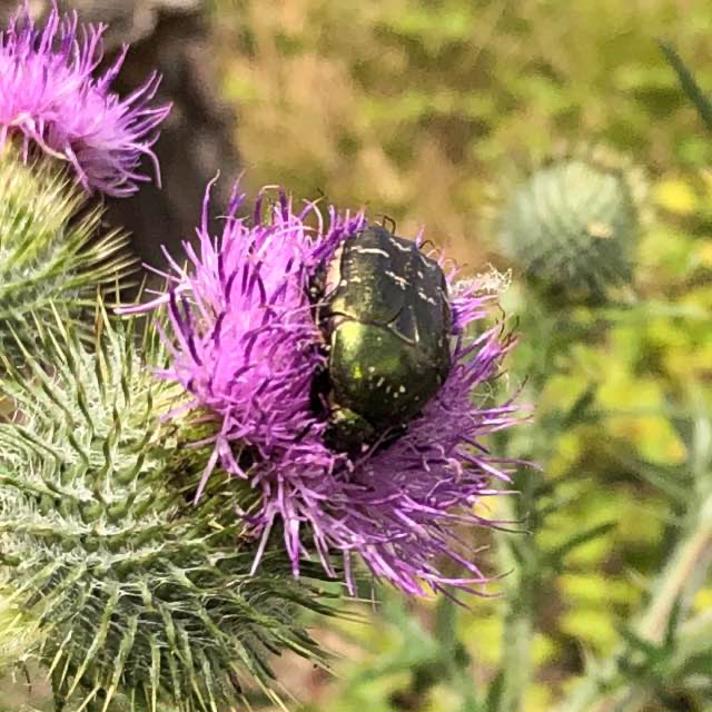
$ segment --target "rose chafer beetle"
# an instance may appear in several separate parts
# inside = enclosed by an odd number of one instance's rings
[[[452,321],[445,277],[438,263],[422,254],[415,242],[396,236],[382,226],[369,226],[344,242],[326,266],[317,312],[317,319],[327,344],[328,364],[326,376],[327,406],[329,414],[328,443],[337,450],[354,451],[404,427],[436,393],[447,376],[451,365],[450,340]]]

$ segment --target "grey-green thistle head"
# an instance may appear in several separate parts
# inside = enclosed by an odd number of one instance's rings
[[[636,172],[605,157],[602,161],[596,153],[588,156],[559,159],[537,170],[513,192],[499,213],[498,231],[501,250],[519,266],[535,284],[549,294],[568,301],[604,299],[610,287],[628,284],[632,278],[631,260],[638,232],[640,200],[643,184]]]
[[[0,423],[0,595],[32,620],[38,635],[35,653],[50,674],[59,710],[68,705],[100,710],[173,710],[177,712],[215,712],[239,701],[242,683],[270,689],[269,653],[289,649],[318,660],[319,650],[295,621],[295,607],[326,611],[314,586],[293,579],[286,555],[270,552],[258,575],[249,575],[256,551],[241,544],[241,531],[233,512],[237,505],[235,487],[223,491],[218,478],[197,507],[190,503],[180,485],[193,489],[200,472],[195,473],[193,451],[184,449],[176,418],[169,424],[158,417],[176,405],[173,386],[157,379],[139,359],[132,329],[113,325],[99,312],[95,354],[58,326],[59,336],[38,326],[49,370],[25,353],[31,375],[24,379],[7,363],[12,377],[2,384],[17,405],[13,420]],[[155,355],[158,351],[144,338],[143,351]]]
[[[46,162],[24,164],[17,151],[8,144],[0,152],[0,352],[15,352],[16,334],[26,338],[33,333],[31,313],[50,325],[50,303],[65,309],[67,316],[79,323],[82,310],[93,303],[97,288],[103,285],[112,287],[120,283],[132,271],[134,260],[126,251],[127,237],[114,231],[102,236],[97,234],[101,219],[101,209],[83,210],[85,197],[65,174]]]

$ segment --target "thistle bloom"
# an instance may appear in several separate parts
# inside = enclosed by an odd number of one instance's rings
[[[349,590],[354,591],[353,556],[361,557],[373,574],[410,594],[419,595],[451,585],[467,588],[486,580],[457,533],[463,525],[490,526],[474,509],[480,498],[496,493],[492,480],[508,480],[509,463],[489,455],[481,438],[513,423],[517,418],[514,404],[486,405],[483,385],[498,374],[502,358],[513,342],[498,325],[471,338],[465,335],[467,325],[485,317],[493,297],[479,281],[460,282],[448,274],[453,319],[452,368],[441,389],[394,443],[375,445],[355,456],[331,450],[324,441],[327,422],[313,407],[312,389],[315,377],[325,364],[324,339],[315,323],[308,294],[315,273],[343,241],[350,239],[366,226],[364,214],[340,214],[331,208],[325,221],[313,203],[298,212],[284,193],[264,211],[261,195],[249,221],[236,215],[245,198],[235,192],[220,237],[210,236],[207,224],[207,196],[197,251],[186,242],[187,268],[173,261],[168,290],[142,309],[167,306],[170,328],[171,365],[161,376],[181,383],[192,397],[186,407],[218,421],[204,480],[217,465],[245,481],[259,494],[257,509],[242,513],[261,542],[258,552],[263,551],[274,528],[280,528],[296,576],[301,562],[315,552],[328,574],[338,575],[332,557],[339,556]],[[441,567],[449,557],[467,573],[449,577]]]
[[[154,72],[143,85],[123,99],[109,89],[124,61],[128,47],[124,46],[113,64],[97,77],[93,75],[103,58],[102,41],[105,25],[80,25],[75,12],[61,16],[53,5],[43,29],[35,25],[26,3],[0,36],[0,148],[11,138],[19,138],[26,161],[32,147],[37,147],[47,154],[70,163],[83,187],[88,191],[98,190],[112,196],[125,196],[137,191],[139,182],[151,180],[138,169],[143,155],[152,159],[158,177],[157,159],[151,148],[158,137],[158,127],[170,111],[170,106],[150,107],[161,78]]]

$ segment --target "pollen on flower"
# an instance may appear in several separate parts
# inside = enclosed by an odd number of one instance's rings
[[[354,558],[362,560],[373,575],[414,596],[451,586],[470,589],[487,580],[471,549],[460,538],[462,527],[491,527],[476,505],[498,491],[496,481],[507,482],[514,463],[489,453],[484,438],[519,421],[519,408],[512,400],[496,403],[487,392],[514,340],[499,323],[469,332],[468,324],[485,319],[497,299],[487,280],[459,282],[454,270],[446,274],[452,319],[450,338],[451,367],[439,390],[413,419],[352,451],[334,451],[328,440],[330,410],[320,389],[335,353],[315,316],[314,283],[340,247],[367,228],[364,214],[340,214],[332,207],[324,217],[313,203],[297,210],[291,198],[279,191],[270,203],[268,192],[261,193],[249,218],[237,216],[246,201],[236,188],[220,235],[209,234],[206,202],[197,250],[186,242],[187,269],[175,258],[166,291],[147,305],[128,310],[167,309],[171,366],[160,376],[181,383],[192,398],[188,407],[203,419],[207,411],[214,421],[213,450],[204,478],[219,467],[245,481],[259,496],[255,510],[241,514],[258,543],[255,570],[273,532],[280,532],[296,576],[304,560],[317,556],[328,575],[343,576],[350,591],[355,592]],[[410,390],[399,382],[393,387],[402,401]],[[449,574],[448,559],[459,567],[460,574]],[[343,413],[347,427],[354,423]],[[250,458],[235,456],[248,451]]]
[[[158,127],[168,114],[170,106],[151,106],[161,78],[154,73],[128,97],[120,98],[110,87],[121,68],[128,48],[124,47],[112,65],[101,74],[95,75],[103,56],[102,41],[105,25],[80,24],[75,12],[61,16],[56,6],[52,7],[42,28],[34,22],[25,2],[4,32],[0,32],[0,149],[10,138],[19,141],[25,159],[38,150],[68,163],[74,171],[80,184],[88,191],[97,190],[111,196],[125,196],[137,191],[139,183],[151,180],[139,168],[144,155],[154,163],[155,179],[159,180],[158,162],[151,148],[158,137]]]

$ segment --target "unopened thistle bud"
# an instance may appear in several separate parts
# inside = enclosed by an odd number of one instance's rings
[[[631,280],[631,262],[636,242],[639,217],[638,180],[633,172],[590,156],[560,159],[537,170],[515,190],[500,212],[498,229],[501,248],[533,282],[547,292],[566,299],[602,299],[610,287],[624,285]]]

